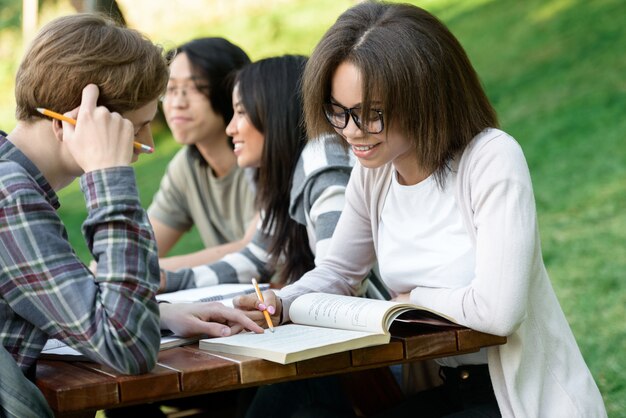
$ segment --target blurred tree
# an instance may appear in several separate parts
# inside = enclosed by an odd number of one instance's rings
[[[24,42],[28,42],[35,32],[37,28],[38,20],[38,0],[22,0],[22,31]]]
[[[0,31],[8,28],[19,29],[21,24],[21,4],[13,0],[0,0]]]
[[[75,9],[79,12],[97,12],[105,14],[125,26],[126,26],[126,22],[122,12],[115,0],[71,0],[70,2]],[[9,0],[0,0],[1,1],[11,1]]]

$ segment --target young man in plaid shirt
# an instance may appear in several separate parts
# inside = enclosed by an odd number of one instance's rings
[[[136,32],[95,15],[73,15],[53,20],[41,30],[30,46],[18,70],[16,81],[17,125],[9,134],[0,133],[0,341],[27,377],[34,379],[36,361],[47,338],[57,338],[94,360],[126,373],[141,373],[150,370],[155,364],[160,342],[160,328],[169,328],[180,334],[228,335],[244,327],[262,333],[260,328],[241,313],[218,304],[161,305],[161,318],[154,296],[159,284],[159,267],[153,232],[138,197],[132,164],[138,157],[132,142],[154,146],[149,126],[157,110],[157,102],[167,83],[168,71],[161,49]],[[83,225],[83,233],[98,267],[95,275],[79,260],[67,239],[67,233],[56,211],[59,206],[57,191],[78,177],[89,215]],[[38,106],[61,112],[77,121],[76,125],[46,118],[37,111]]]

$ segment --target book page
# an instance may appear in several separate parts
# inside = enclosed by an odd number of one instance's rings
[[[458,328],[462,326],[445,317],[426,310],[420,309],[422,310],[414,310],[404,311],[394,319],[394,322],[399,322],[407,324],[419,324],[437,327],[453,327]]]
[[[169,335],[165,336],[161,335],[160,350],[164,350],[181,346],[192,344],[196,342],[200,339],[207,336],[183,337],[175,335]]]
[[[242,333],[227,337],[206,339],[200,340],[200,348],[206,350],[258,357],[282,363],[290,362],[346,350],[385,343],[389,341],[390,335],[365,332],[315,327],[295,324],[277,326],[274,333],[267,331],[263,334],[257,334],[249,332]]]
[[[255,292],[254,287],[250,284],[222,284],[211,286],[196,288],[186,289],[174,292],[158,294],[155,298],[159,301],[165,301],[171,303],[183,303],[204,302],[228,300],[240,295],[251,294]],[[261,291],[269,289],[269,284],[260,284],[259,287]]]
[[[310,293],[299,296],[292,304],[289,312],[292,322],[299,324],[312,325],[320,327],[335,328],[383,334],[387,332],[386,316],[388,311],[399,304],[394,302],[341,295],[317,293]]]
[[[42,358],[63,360],[80,361],[90,361],[87,357],[75,349],[69,346],[57,339],[48,339],[40,354]],[[168,335],[161,335],[160,350],[164,350],[197,342],[203,336],[189,337],[182,337],[170,334]]]
[[[68,346],[60,340],[56,339],[48,339],[42,350],[41,355],[45,358],[46,356],[55,357],[72,358],[77,359],[86,358],[83,354],[72,348]]]

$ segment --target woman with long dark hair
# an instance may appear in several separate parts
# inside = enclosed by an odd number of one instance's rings
[[[353,165],[350,155],[338,140],[338,136],[331,133],[323,136],[316,143],[308,143],[304,126],[300,84],[306,61],[304,56],[288,55],[264,59],[244,67],[236,76],[233,94],[234,115],[226,129],[227,134],[233,138],[234,150],[239,167],[257,167],[256,184],[256,206],[262,216],[256,234],[251,243],[241,251],[226,256],[216,263],[174,272],[165,272],[163,288],[167,291],[225,283],[248,283],[255,277],[266,281],[276,273],[278,282],[284,284],[293,282],[315,266],[317,260],[322,259],[344,204],[344,193]]]

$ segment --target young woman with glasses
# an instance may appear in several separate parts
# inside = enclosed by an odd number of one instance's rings
[[[552,288],[542,259],[531,178],[519,143],[498,128],[496,115],[463,48],[449,30],[430,13],[411,5],[362,2],[342,14],[317,45],[306,67],[303,84],[305,115],[310,139],[329,132],[339,134],[359,159],[346,190],[346,204],[325,259],[293,285],[265,294],[265,303],[276,307],[274,321],[289,321],[289,304],[299,295],[313,290],[353,295],[376,259],[383,280],[398,298],[434,309],[458,320],[463,325],[486,333],[507,336],[509,342],[474,353],[439,360],[446,384],[391,410],[387,416],[480,416],[537,417],[541,416],[606,417],[601,395],[585,363]],[[261,324],[256,297],[241,297],[236,304]]]

